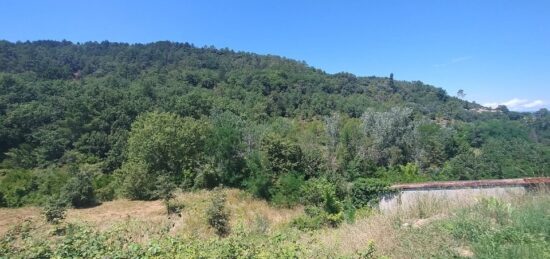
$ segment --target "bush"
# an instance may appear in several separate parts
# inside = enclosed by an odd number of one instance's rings
[[[336,187],[327,180],[323,178],[318,179],[312,179],[308,181],[302,186],[301,191],[302,202],[307,205],[305,209],[305,216],[299,218],[293,221],[294,226],[300,229],[312,230],[327,226],[336,227],[343,221],[344,217],[343,208],[336,195]]]
[[[162,199],[165,205],[167,210],[167,214],[179,214],[181,210],[178,204],[172,201],[175,196],[174,193],[176,186],[170,177],[162,175],[157,178],[156,184],[157,188],[157,192],[156,196]]]
[[[69,204],[77,208],[92,206],[96,204],[96,200],[95,193],[93,186],[93,177],[89,172],[82,171],[74,175],[67,183],[64,187],[61,196],[61,198],[66,200]]]
[[[218,236],[223,237],[227,236],[230,232],[229,219],[229,213],[225,206],[226,199],[225,195],[221,189],[217,188],[214,190],[210,206],[207,211],[207,217],[208,223],[211,227],[215,229]]]
[[[37,203],[37,201],[40,197],[37,195],[38,185],[37,180],[35,175],[32,171],[24,170],[9,170],[0,182],[0,190],[1,190],[5,206],[10,207],[18,207],[26,204],[33,203]]]
[[[153,184],[159,175],[166,175],[176,181],[178,185],[184,183],[186,187],[193,187],[197,169],[207,156],[206,151],[206,144],[211,132],[211,125],[205,120],[198,120],[188,117],[183,118],[171,113],[152,112],[140,115],[132,124],[127,147],[127,161],[123,164],[121,172],[126,175],[125,187],[129,198],[146,200],[155,199],[156,186]]]
[[[357,207],[362,207],[366,206],[370,204],[377,203],[379,198],[381,195],[389,192],[388,183],[384,181],[377,179],[370,179],[360,178],[353,182],[353,186],[351,190],[351,197],[353,204]]]
[[[179,216],[181,216],[181,213],[184,207],[185,207],[184,203],[175,199],[171,199],[164,202],[167,210],[168,215],[172,215],[175,214]]]
[[[194,179],[194,183],[193,188],[205,188],[210,189],[216,187],[220,182],[219,177],[221,174],[220,170],[211,163],[203,163],[198,167],[196,171],[196,175]]]
[[[59,199],[53,199],[53,198],[49,200],[43,208],[43,212],[42,212],[45,217],[47,222],[49,223],[56,224],[60,223],[65,217],[66,208],[66,204],[62,201]]]
[[[245,184],[247,191],[254,195],[255,197],[262,198],[268,200],[271,198],[270,189],[272,187],[272,183],[270,178],[266,175],[262,173],[259,173],[254,176],[246,180]]]
[[[4,196],[2,192],[0,192],[0,207],[6,207],[6,202],[4,198]]]
[[[330,182],[325,178],[315,178],[307,181],[301,187],[301,192],[300,196],[302,203],[306,205],[321,206],[325,205],[326,198],[325,194],[327,193],[336,194],[336,187]]]
[[[291,207],[296,205],[300,202],[301,190],[302,184],[303,186],[305,182],[302,175],[295,173],[288,173],[279,177],[274,187],[270,191],[272,198],[272,202],[276,205],[286,207]]]
[[[132,162],[130,163],[125,163],[121,169],[122,170],[117,171],[117,176],[122,183],[121,190],[122,196],[132,200],[149,200],[156,199],[157,195],[155,183],[145,169],[145,165],[139,162]]]
[[[114,178],[112,174],[107,174],[99,173],[101,174],[97,174],[94,178],[93,186],[95,191],[96,198],[101,201],[109,201],[114,199],[115,197],[115,183]]]

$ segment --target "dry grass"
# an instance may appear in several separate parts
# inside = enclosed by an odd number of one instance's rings
[[[465,244],[458,243],[438,228],[436,222],[456,216],[455,212],[468,207],[474,206],[483,196],[478,197],[470,202],[457,202],[453,199],[447,199],[435,196],[421,196],[407,207],[391,211],[384,214],[379,212],[360,218],[354,224],[345,224],[335,229],[322,229],[304,236],[302,242],[311,248],[315,257],[351,255],[368,247],[370,242],[374,242],[378,256],[388,256],[392,258],[441,258],[461,256],[467,251]],[[536,195],[510,194],[498,199],[512,204],[523,204],[529,199],[536,199],[542,197],[547,197],[550,192],[546,189],[535,190]]]
[[[77,209],[71,209],[67,211],[65,222],[70,223],[83,223],[91,226],[101,231],[106,231],[114,229],[122,229],[136,241],[146,241],[151,236],[159,234],[182,235],[203,238],[211,237],[215,235],[211,228],[207,225],[205,216],[210,200],[210,191],[202,191],[182,193],[177,195],[177,201],[183,203],[184,207],[181,216],[173,215],[167,216],[164,204],[160,201],[131,201],[123,199],[107,202],[91,208]],[[280,228],[302,213],[302,208],[288,209],[281,209],[272,207],[265,201],[254,198],[242,191],[235,189],[227,189],[227,207],[230,211],[231,227],[241,226],[250,231],[255,231],[255,228],[265,228],[261,231],[270,231]],[[46,230],[47,226],[42,216],[40,208],[32,207],[11,209],[0,209],[0,235],[5,234],[9,229],[26,221],[31,222],[34,227],[43,226]],[[259,221],[262,226],[257,226]]]
[[[0,208],[0,236],[4,235],[7,231],[13,227],[26,221],[38,221],[41,217],[40,213],[41,209],[34,207],[25,207],[23,208]]]
[[[443,258],[457,256],[470,251],[466,244],[458,242],[439,228],[437,222],[455,217],[455,211],[473,204],[462,203],[431,197],[420,197],[416,203],[406,209],[398,210],[385,214],[379,212],[367,213],[357,219],[355,223],[345,223],[338,228],[327,228],[311,232],[302,233],[300,243],[306,247],[311,258],[329,258],[341,256],[350,256],[359,251],[364,251],[372,241],[377,249],[376,254],[396,258],[425,258],[430,257]],[[142,243],[163,235],[184,236],[202,239],[216,236],[214,232],[208,225],[205,216],[210,202],[211,192],[204,190],[178,194],[176,200],[184,204],[181,215],[167,215],[165,205],[160,201],[138,201],[118,200],[104,203],[96,207],[84,209],[72,209],[68,211],[66,222],[84,223],[102,231],[116,231],[135,242]],[[227,207],[230,212],[232,229],[240,228],[250,232],[273,233],[279,230],[284,232],[289,222],[303,213],[303,208],[285,209],[272,207],[267,202],[253,198],[245,192],[234,189],[226,189]],[[34,233],[48,238],[47,231],[51,229],[51,225],[45,223],[38,208],[28,207],[15,209],[0,209],[0,236],[15,225],[25,224],[32,227]],[[543,196],[547,198],[549,191],[539,190],[537,195],[514,195],[500,199],[513,204],[522,204],[531,199],[537,199]]]

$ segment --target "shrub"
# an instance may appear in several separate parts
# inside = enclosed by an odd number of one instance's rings
[[[227,236],[230,232],[229,219],[229,213],[225,206],[226,199],[225,195],[221,189],[217,188],[214,190],[210,205],[207,211],[207,217],[208,223],[211,227],[215,229],[218,236],[223,237]]]
[[[106,174],[100,173],[102,174],[97,174],[94,178],[93,186],[95,191],[96,198],[100,200],[101,201],[109,201],[114,199],[115,197],[115,187],[114,178],[112,174]]]
[[[157,185],[156,196],[162,199],[165,205],[167,210],[167,214],[171,214],[178,213],[181,211],[179,207],[176,203],[170,201],[175,197],[174,192],[176,186],[170,178],[169,176],[162,175],[157,178]]]
[[[300,195],[302,203],[308,205],[321,206],[325,203],[326,199],[325,193],[329,193],[334,194],[336,191],[336,187],[325,178],[316,178],[308,180],[304,185],[301,186],[301,195]]]
[[[4,196],[2,192],[0,192],[0,207],[4,207],[6,206],[6,202],[4,198]]]
[[[276,134],[268,134],[262,141],[262,147],[265,151],[269,162],[271,171],[277,174],[287,173],[295,171],[303,171],[303,154],[301,149],[299,145],[289,139],[280,136]]]
[[[360,250],[356,252],[355,258],[369,259],[374,258],[378,258],[375,256],[376,250],[374,243],[375,242],[370,241],[368,244],[367,248]]]
[[[246,180],[245,184],[247,191],[254,195],[255,197],[262,198],[268,200],[271,198],[270,189],[272,185],[270,178],[266,175],[262,173],[258,173],[258,174]]]
[[[164,202],[167,210],[168,215],[177,214],[175,215],[181,216],[181,213],[184,207],[185,207],[184,203],[175,199],[171,199]]]
[[[66,204],[62,201],[59,199],[50,198],[43,208],[43,212],[42,212],[45,217],[47,222],[49,223],[56,224],[60,223],[65,217],[66,208]]]
[[[66,199],[69,204],[77,208],[91,206],[96,204],[96,200],[95,193],[93,186],[93,177],[89,172],[82,171],[74,175],[67,183],[64,187],[61,196],[62,199]]]
[[[211,126],[206,120],[198,120],[188,117],[182,118],[177,115],[170,113],[151,112],[140,115],[132,124],[127,147],[127,161],[123,165],[123,172],[127,177],[126,185],[129,198],[146,200],[155,198],[156,187],[154,183],[158,175],[166,175],[175,180],[177,184],[185,183],[186,187],[192,187],[196,171],[206,156],[206,140],[210,137]],[[134,185],[134,181],[139,182]]]
[[[334,192],[326,191],[325,191],[324,195],[324,199],[325,201],[323,207],[325,212],[327,213],[326,218],[327,223],[331,226],[334,227],[338,226],[343,220],[343,215],[341,203],[337,200],[335,195]]]
[[[0,189],[2,193],[5,206],[10,207],[18,207],[26,204],[33,203],[37,203],[36,201],[40,198],[37,194],[38,186],[37,180],[35,175],[32,171],[24,170],[9,170],[0,182]]]
[[[306,206],[305,211],[306,215],[295,220],[293,224],[296,228],[311,230],[320,228],[323,226],[327,226],[336,227],[343,221],[344,217],[343,208],[336,195],[336,188],[334,185],[324,178],[318,178],[309,180],[301,186],[300,196],[302,201]]]
[[[219,177],[221,173],[219,169],[219,168],[214,167],[212,163],[203,163],[198,167],[196,171],[196,175],[194,179],[194,183],[193,187],[196,188],[205,188],[209,189],[213,188],[219,184],[220,183],[219,178]]]
[[[156,198],[156,190],[155,181],[150,177],[145,168],[145,165],[140,162],[133,162],[129,163],[125,163],[120,170],[116,172],[122,184],[121,189],[122,196],[134,200],[151,200]]]
[[[279,177],[274,187],[270,192],[272,196],[272,202],[276,205],[286,207],[291,207],[296,205],[300,202],[301,190],[302,185],[305,183],[302,175],[295,173],[288,173]]]
[[[363,207],[370,204],[378,202],[378,198],[383,194],[389,192],[388,183],[384,181],[377,179],[370,179],[360,178],[353,182],[353,186],[351,190],[351,196],[353,204],[357,207]]]

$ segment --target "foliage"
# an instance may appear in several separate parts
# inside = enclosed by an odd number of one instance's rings
[[[483,258],[544,258],[550,255],[550,241],[548,237],[550,222],[548,214],[548,197],[535,197],[525,201],[521,204],[513,204],[493,198],[483,199],[478,205],[464,210],[449,222],[445,227],[449,229],[454,238],[470,245],[476,257]]]
[[[2,177],[2,181],[0,183],[0,191],[2,194],[4,202],[7,207],[17,207],[21,206],[26,203],[30,203],[35,200],[36,193],[35,192],[38,188],[36,181],[36,177],[31,171],[23,170],[16,171],[8,171],[5,176]]]
[[[140,174],[140,177],[144,177],[143,181],[155,181],[160,176],[164,175],[171,178],[179,184],[183,183],[187,187],[193,186],[194,180],[193,170],[197,169],[203,159],[203,153],[205,149],[205,145],[210,126],[206,122],[197,120],[190,118],[181,118],[174,114],[153,112],[141,116],[132,124],[132,128],[128,141],[128,160],[123,166],[134,168],[138,166],[143,168],[138,171],[132,170],[124,170],[125,176],[135,179],[132,174]],[[143,195],[143,198],[153,198],[156,196],[149,194],[156,192],[157,187],[154,185],[148,185],[147,194]],[[132,195],[133,198],[141,195]],[[192,172],[188,175],[184,172]]]
[[[354,205],[358,207],[362,207],[377,202],[379,197],[389,191],[387,183],[381,180],[377,179],[370,179],[360,178],[353,182],[353,185],[351,191],[351,198]]]
[[[276,205],[286,207],[291,207],[297,205],[300,201],[301,191],[301,187],[304,183],[303,176],[297,173],[287,173],[280,176],[277,180],[274,185],[270,190],[271,201]]]
[[[96,204],[97,202],[93,185],[93,176],[89,173],[85,171],[80,171],[75,174],[71,177],[67,183],[63,188],[60,197],[63,199],[67,200],[68,204],[77,208],[86,207],[91,206]]]
[[[47,222],[54,224],[59,224],[65,217],[66,207],[66,203],[63,201],[59,199],[50,199],[45,205],[43,208],[43,213],[45,217]]]
[[[304,205],[306,205],[305,212],[307,214],[292,221],[294,226],[300,229],[306,229],[313,230],[326,226],[337,227],[344,219],[344,213],[342,203],[336,196],[336,187],[324,178],[318,179],[310,179],[302,186],[301,193]]]
[[[132,199],[148,200],[162,198],[159,181],[170,182],[183,189],[211,188],[221,185],[248,189],[254,195],[284,206],[292,206],[302,201],[297,193],[309,179],[325,178],[335,186],[337,201],[348,200],[349,185],[360,178],[379,178],[391,182],[548,176],[550,170],[550,113],[545,109],[532,113],[513,112],[504,107],[484,113],[480,105],[449,96],[444,90],[417,81],[409,82],[392,77],[361,77],[346,73],[329,74],[300,62],[276,56],[247,53],[209,47],[198,48],[188,43],[160,42],[141,44],[103,42],[73,43],[66,41],[0,42],[0,170],[0,190],[3,206],[14,207],[33,204],[38,205],[59,194],[72,175],[68,168],[92,165],[98,167],[91,171],[93,191],[97,199],[103,201],[122,196]]]
[[[293,142],[287,139],[282,137],[275,134],[271,134],[266,136],[263,140],[262,145],[265,150],[267,158],[269,162],[271,171],[276,174],[281,174],[293,172],[300,172],[303,170],[302,159],[303,154],[300,146]]]
[[[0,240],[0,253],[9,258],[73,258],[77,257],[98,258],[298,258],[307,257],[305,246],[297,242],[298,236],[293,233],[279,233],[267,236],[263,236],[239,231],[223,239],[216,238],[208,239],[199,239],[192,237],[173,237],[165,236],[152,238],[147,242],[138,242],[125,235],[124,231],[115,230],[103,232],[94,230],[87,226],[75,224],[68,224],[65,230],[65,234],[59,238],[42,240],[24,232],[13,232],[6,238]],[[19,245],[12,241],[20,239]]]
[[[206,215],[208,223],[212,228],[214,228],[218,236],[223,237],[227,236],[230,232],[229,217],[230,216],[225,206],[226,198],[224,193],[222,189],[215,189],[212,196],[211,203],[207,211],[207,215]]]
[[[412,160],[412,150],[413,146],[415,125],[413,121],[413,110],[409,108],[400,108],[396,107],[386,112],[378,112],[371,110],[367,110],[362,117],[365,134],[373,144],[368,148],[367,153],[370,159],[380,165],[395,165]]]

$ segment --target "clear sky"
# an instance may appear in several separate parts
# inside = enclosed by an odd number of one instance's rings
[[[78,42],[103,40],[142,43],[164,40],[193,43],[198,46],[210,45],[263,54],[274,54],[305,61],[310,65],[332,73],[344,71],[363,76],[388,76],[391,72],[398,80],[418,80],[446,89],[452,96],[460,89],[464,89],[467,99],[483,104],[507,104],[512,110],[535,110],[541,107],[550,107],[550,1],[463,0],[403,1],[382,0],[378,1],[281,1],[197,1],[121,1],[117,0],[105,1],[48,1],[0,0],[0,39],[15,41],[46,39],[60,40],[65,39]]]

